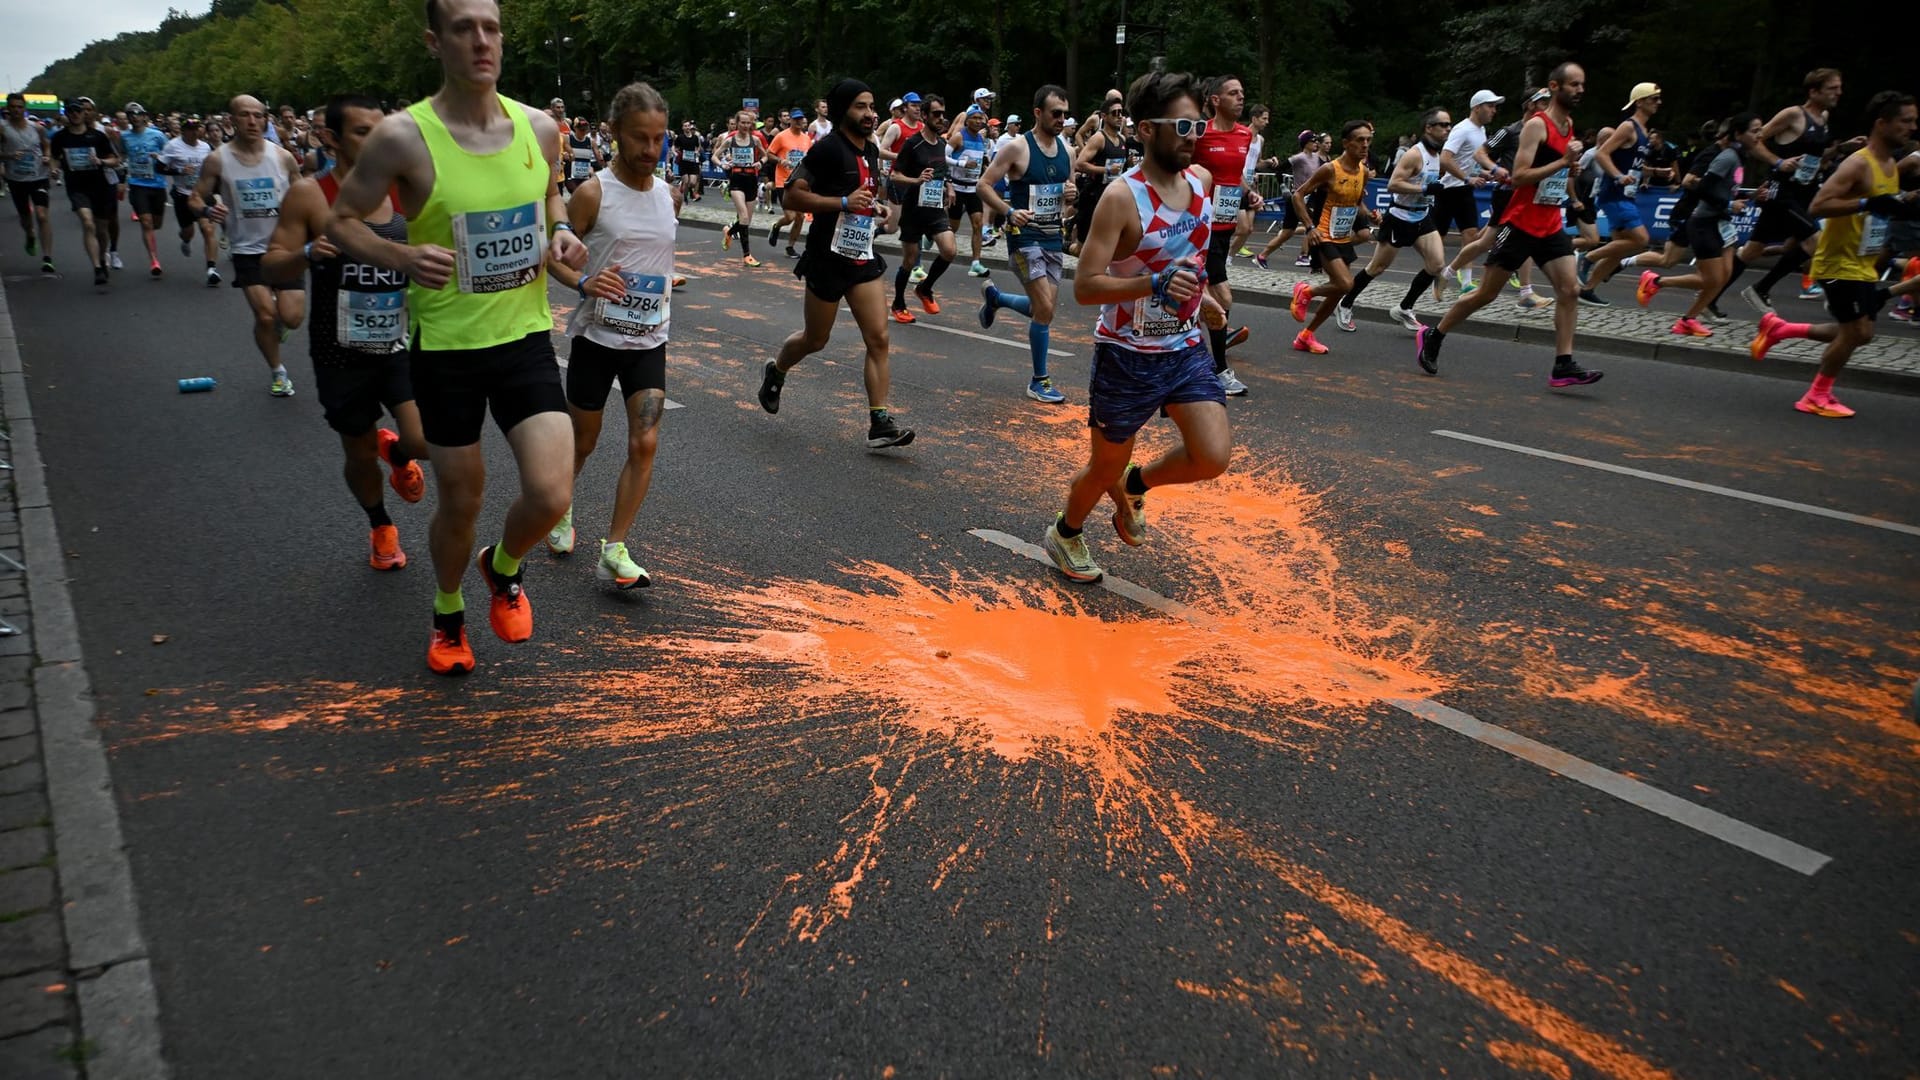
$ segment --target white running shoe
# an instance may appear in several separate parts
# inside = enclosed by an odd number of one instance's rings
[[[551,552],[556,555],[568,555],[573,551],[576,541],[575,529],[573,523],[571,505],[562,518],[555,524],[546,537],[546,544]]]

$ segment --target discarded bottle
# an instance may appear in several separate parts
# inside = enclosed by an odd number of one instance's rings
[[[178,388],[180,393],[193,393],[211,391],[217,386],[217,380],[211,377],[201,377],[178,379]]]

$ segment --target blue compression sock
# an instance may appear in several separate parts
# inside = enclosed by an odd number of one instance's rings
[[[1032,358],[1034,379],[1045,378],[1048,374],[1048,353],[1050,338],[1050,326],[1031,321],[1028,326],[1028,337]]]
[[[1024,316],[1031,318],[1031,305],[1030,298],[1025,295],[1015,295],[1001,291],[997,299],[998,307],[1015,311]]]

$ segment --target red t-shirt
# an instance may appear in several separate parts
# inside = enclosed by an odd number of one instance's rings
[[[1228,131],[1219,130],[1211,120],[1206,126],[1196,144],[1192,163],[1207,169],[1213,178],[1215,211],[1212,227],[1215,231],[1234,229],[1242,195],[1241,189],[1247,159],[1251,149],[1252,133],[1246,125],[1236,124]],[[1223,201],[1230,201],[1232,212],[1222,215]]]
[[[1563,168],[1538,185],[1515,185],[1503,222],[1512,224],[1531,236],[1546,237],[1565,228],[1562,206],[1568,193],[1570,170]],[[1571,119],[1565,130],[1556,129],[1550,115],[1542,113],[1541,118],[1546,126],[1546,134],[1531,166],[1538,167],[1564,157],[1572,132]]]

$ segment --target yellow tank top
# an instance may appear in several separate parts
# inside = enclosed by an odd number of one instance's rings
[[[1872,282],[1878,277],[1878,260],[1888,247],[1888,218],[1863,212],[1825,219],[1812,263],[1811,273],[1817,279],[1831,279]],[[1899,190],[1897,174],[1894,170],[1883,170],[1875,159],[1870,146],[1856,152],[1855,156],[1866,157],[1873,181],[1868,195],[1897,194]]]
[[[547,246],[545,203],[552,174],[523,105],[499,95],[499,104],[513,124],[513,139],[504,149],[490,154],[473,154],[460,147],[432,108],[431,98],[409,106],[434,164],[434,186],[418,217],[409,222],[409,243],[439,245],[455,252],[455,275],[445,287],[433,291],[412,282],[407,289],[411,330],[423,351],[479,350],[552,329],[544,257]]]
[[[1344,167],[1341,158],[1335,158],[1331,163],[1334,171],[1318,225],[1320,239],[1338,243],[1353,243],[1359,208],[1365,193],[1366,172],[1363,165],[1350,172]]]

